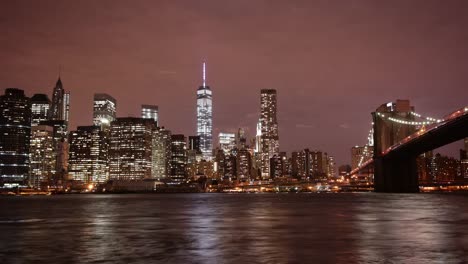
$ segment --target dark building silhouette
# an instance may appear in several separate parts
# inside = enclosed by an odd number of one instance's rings
[[[50,109],[49,114],[49,120],[64,120],[68,130],[69,115],[70,99],[70,94],[64,90],[62,82],[59,76],[56,85],[53,90],[52,100]]]
[[[29,158],[30,148],[31,122],[31,106],[30,99],[26,97],[23,90],[12,88],[7,88],[4,95],[0,96],[0,150],[0,186],[12,186],[16,185],[25,186],[28,180],[30,162]]]
[[[175,134],[171,136],[171,171],[170,176],[172,181],[180,183],[186,180],[187,176],[187,154],[186,137],[181,134]]]

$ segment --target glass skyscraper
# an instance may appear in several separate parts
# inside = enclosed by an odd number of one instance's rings
[[[261,109],[260,114],[261,136],[261,174],[263,178],[270,178],[270,159],[275,155],[279,155],[279,138],[278,134],[277,111],[277,95],[276,90],[272,89],[261,89]]]
[[[0,182],[0,186],[26,186],[29,174],[30,160],[29,155],[31,128],[31,109],[30,98],[26,97],[23,90],[12,88],[7,88],[4,95],[0,96]]]
[[[197,135],[200,136],[200,147],[204,160],[212,160],[212,145],[213,147],[212,138],[212,92],[209,86],[206,85],[206,66],[204,61],[203,66],[203,84],[198,88],[197,93]]]

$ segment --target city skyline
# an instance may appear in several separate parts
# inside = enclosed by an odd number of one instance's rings
[[[281,150],[289,152],[306,147],[325,150],[335,155],[337,164],[350,164],[350,147],[365,144],[371,120],[370,113],[382,103],[398,99],[410,99],[418,112],[439,118],[466,103],[462,95],[467,81],[466,73],[468,57],[464,50],[468,41],[464,26],[468,22],[462,11],[467,9],[465,3],[456,1],[448,6],[435,1],[407,3],[403,2],[383,3],[358,2],[353,4],[316,3],[299,2],[267,5],[263,3],[240,2],[229,7],[207,1],[200,4],[201,8],[191,4],[138,2],[134,10],[126,11],[124,2],[114,1],[111,7],[101,3],[54,4],[54,9],[42,4],[36,8],[42,12],[28,14],[21,11],[26,2],[7,3],[2,11],[1,27],[7,29],[9,39],[1,44],[0,54],[6,59],[0,75],[5,87],[19,87],[29,96],[35,93],[45,93],[52,97],[50,92],[56,81],[59,65],[64,65],[61,76],[65,89],[71,93],[70,129],[92,124],[92,99],[94,93],[109,93],[119,102],[118,116],[140,116],[140,104],[146,103],[159,105],[161,125],[171,128],[176,133],[192,135],[196,126],[194,117],[195,101],[194,88],[200,84],[199,70],[201,58],[206,58],[210,66],[210,83],[216,90],[213,119],[213,136],[222,131],[236,132],[239,127],[244,127],[249,138],[255,137],[255,128],[259,114],[258,91],[266,88],[277,89],[279,96],[278,105],[279,133],[282,139]],[[107,10],[96,17],[85,10]],[[18,28],[20,20],[32,25],[26,29]],[[152,15],[160,9],[166,11],[157,19]],[[185,14],[198,23],[181,19],[181,14]],[[454,157],[461,145],[457,144],[450,153]],[[63,23],[54,23],[57,18],[52,12],[61,14],[60,18]],[[168,31],[164,26],[170,24],[176,30]],[[143,37],[146,41],[127,41]],[[219,16],[233,12],[233,17]],[[93,29],[93,24],[100,24],[101,28]],[[372,22],[376,27],[362,26]],[[27,36],[27,41],[21,41],[23,35]],[[80,23],[88,19],[93,23]],[[284,32],[290,32],[285,40]],[[40,4],[27,2],[32,6]],[[128,33],[128,38],[120,37]]]

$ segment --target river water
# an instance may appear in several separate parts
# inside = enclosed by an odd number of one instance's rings
[[[75,195],[20,197],[0,197],[0,263],[242,263],[456,263],[468,263],[468,194],[380,194],[374,193],[278,194],[133,194],[111,195]]]

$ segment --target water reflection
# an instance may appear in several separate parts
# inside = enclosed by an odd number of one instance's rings
[[[327,263],[375,263],[388,262],[423,263],[428,262],[459,263],[467,260],[468,244],[468,212],[466,208],[467,196],[426,194],[409,195],[366,194],[199,194],[147,195],[91,195],[36,197],[0,197],[0,257],[3,263],[47,262],[51,263],[86,262],[113,263],[151,263],[160,261],[174,263],[302,263],[306,262]]]

